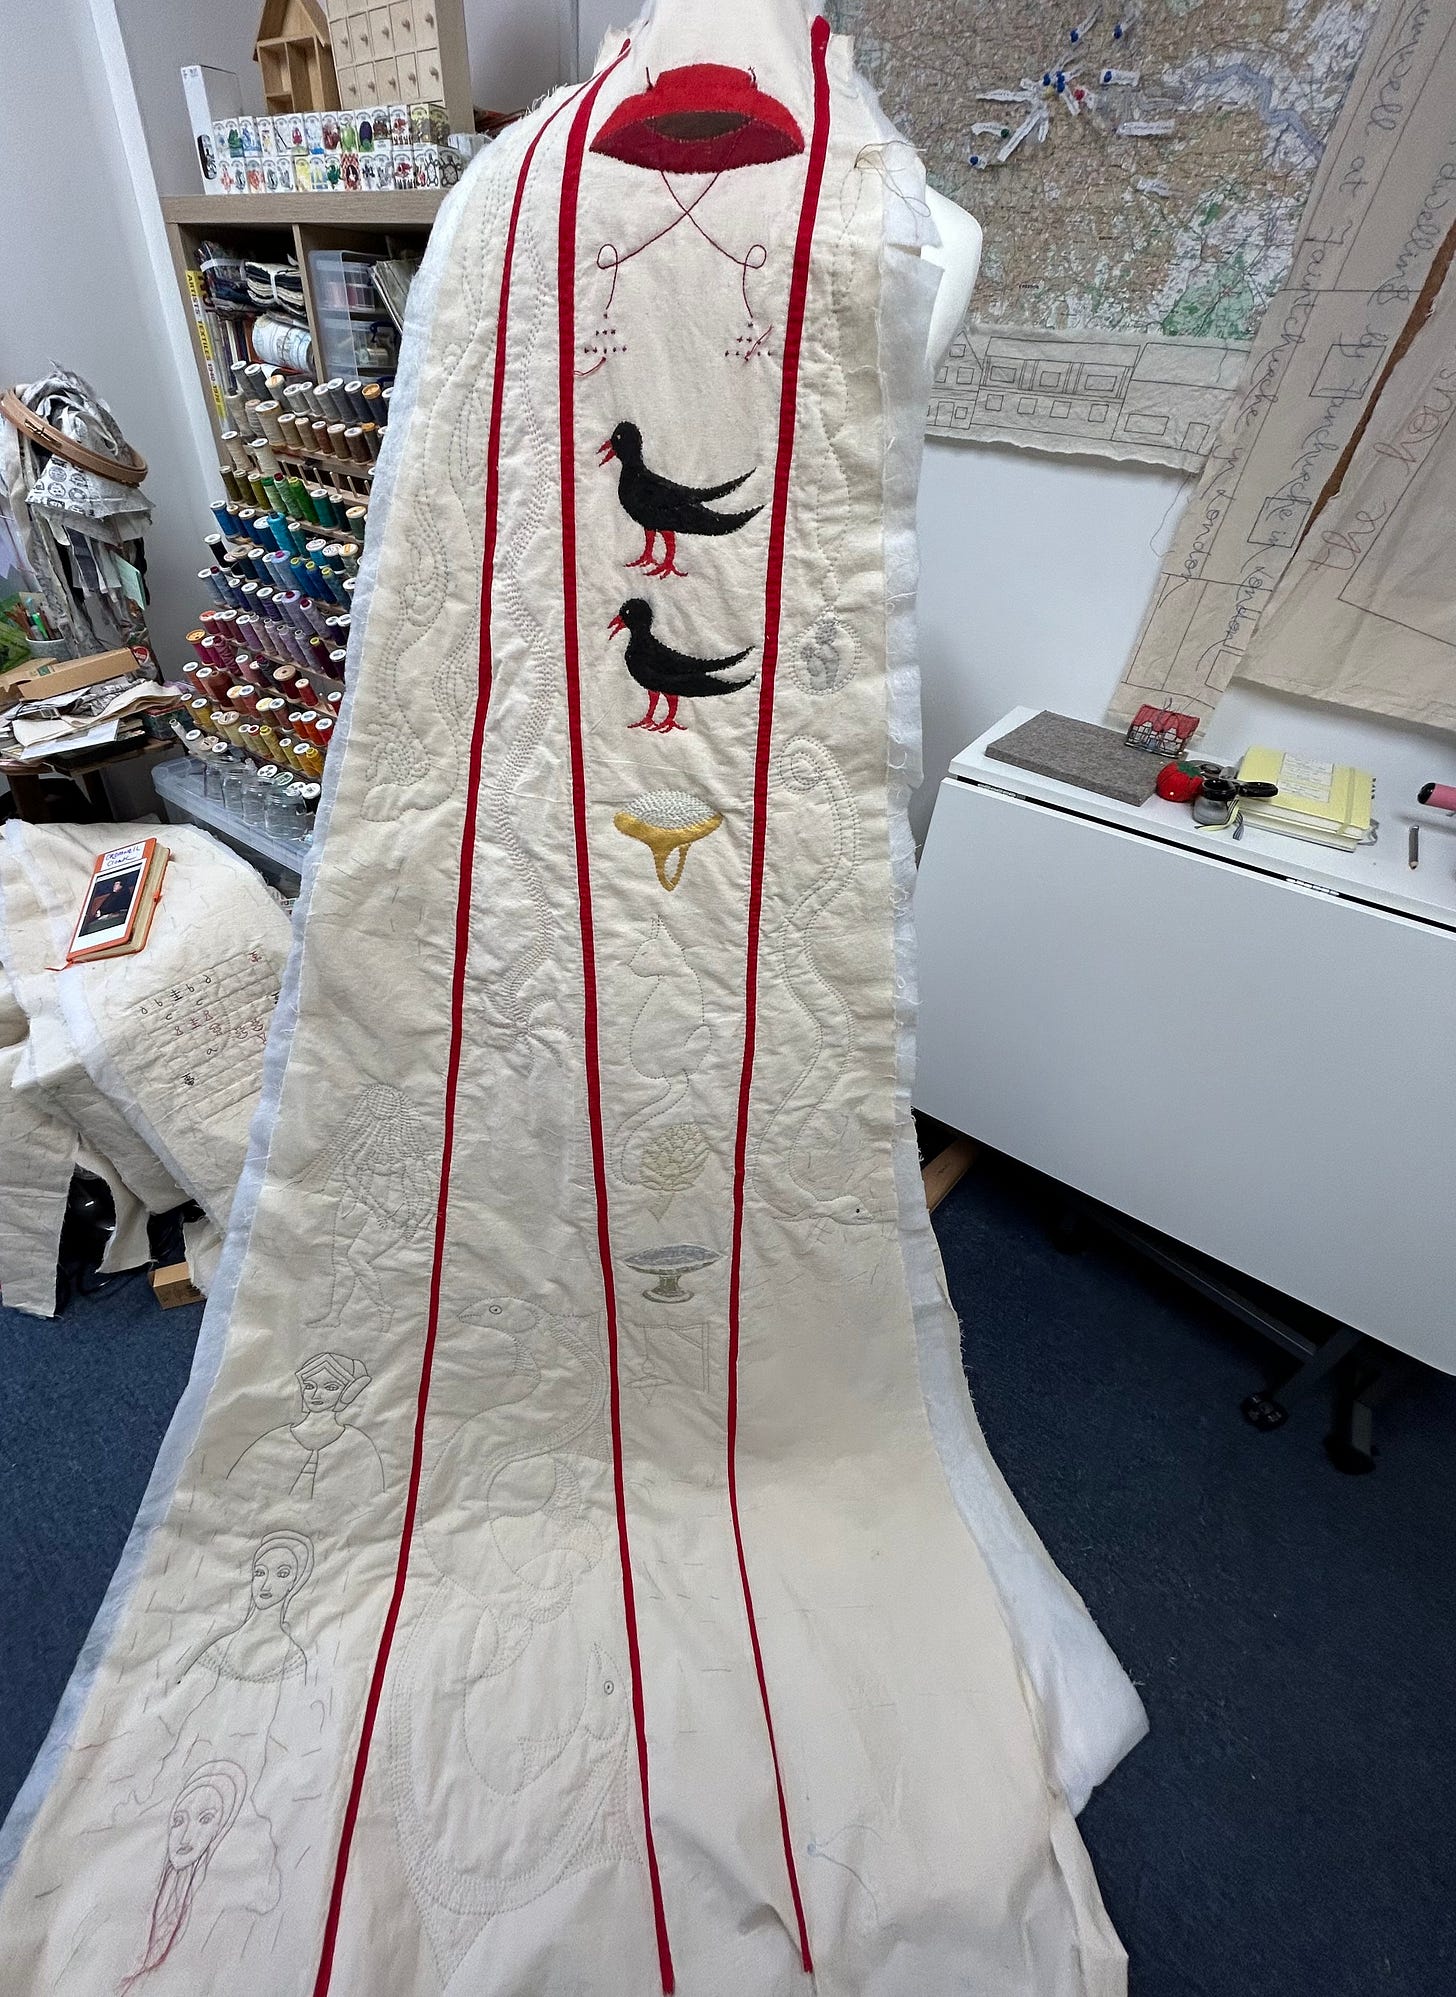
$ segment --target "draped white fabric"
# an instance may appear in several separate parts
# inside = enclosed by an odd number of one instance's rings
[[[1140,1730],[1138,1701],[992,1470],[953,1362],[959,1342],[925,1217],[907,1118],[913,982],[907,947],[914,485],[928,300],[918,166],[853,77],[849,49],[785,0],[725,12],[664,5],[606,51],[592,84],[557,96],[494,145],[448,204],[418,289],[362,591],[368,606],[302,939],[286,985],[259,1143],[205,1332],[199,1386],[174,1433],[103,1660],[26,1802],[38,1811],[4,1901],[0,1963],[23,1991],[630,1993],[911,1997],[963,1987],[1010,1997],[1115,1997],[1126,1977],[1070,1808]]]

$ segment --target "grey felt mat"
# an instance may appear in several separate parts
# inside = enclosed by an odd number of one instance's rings
[[[1121,732],[1044,710],[985,748],[987,757],[1035,772],[1135,806],[1152,796],[1157,776],[1167,758],[1128,746]]]

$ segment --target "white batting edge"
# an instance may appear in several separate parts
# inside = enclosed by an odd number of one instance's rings
[[[1001,1598],[1008,1628],[1042,1709],[1049,1774],[1075,1812],[1149,1728],[1142,1702],[1082,1600],[1051,1559],[994,1462],[979,1424],[962,1365],[960,1324],[947,1292],[939,1250],[930,1225],[911,1110],[918,1007],[917,951],[913,904],[917,864],[907,805],[922,776],[916,599],[919,572],[916,507],[930,379],[928,364],[916,369],[881,369],[885,447],[884,462],[889,811],[894,939],[896,1047],[895,1171],[902,1256],[912,1309],[923,1399],[943,1471],[963,1520],[976,1539]],[[924,355],[939,269],[918,255],[918,246],[938,240],[923,198],[924,172],[908,143],[888,123],[869,84],[856,78],[871,119],[887,149],[879,350]]]

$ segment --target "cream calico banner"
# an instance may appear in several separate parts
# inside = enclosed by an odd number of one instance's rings
[[[912,523],[931,273],[882,162],[892,139],[835,41],[795,3],[752,0],[720,18],[668,0],[576,92],[556,97],[493,146],[448,205],[414,301],[343,754],[282,1017],[296,1016],[249,1224],[230,1244],[210,1343],[232,1296],[220,1363],[165,1515],[134,1553],[106,1655],[61,1728],[0,1920],[0,1984],[26,1996],[405,1997],[415,1994],[921,1997],[962,1985],[1006,1997],[1120,1997],[1126,1978],[1071,1813],[1141,1727],[1136,1698],[984,1457],[925,1217],[908,1118]]]

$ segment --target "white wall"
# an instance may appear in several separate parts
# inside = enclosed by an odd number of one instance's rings
[[[183,634],[193,620],[208,492],[191,411],[182,393],[168,310],[180,312],[158,287],[136,189],[137,143],[129,154],[100,39],[87,0],[5,0],[0,85],[0,174],[7,196],[3,230],[7,299],[0,313],[0,382],[30,381],[55,361],[81,372],[113,408],[128,438],[150,464],[145,489],[156,510],[148,543],[152,636],[164,661],[181,659]]]
[[[931,439],[927,442],[920,494],[921,577],[919,611],[925,782],[911,812],[917,837],[923,838],[935,790],[951,758],[1007,710],[1023,702],[1097,719],[1120,674],[1152,586],[1158,559],[1186,493],[1183,475],[1165,470]]]
[[[565,78],[570,61],[569,37],[564,42],[562,30],[572,11],[568,0],[464,0],[473,96],[476,106],[496,110],[520,109],[532,103]]]
[[[238,75],[245,111],[261,112],[263,105],[260,77],[252,52],[263,0],[113,0],[144,128],[158,191],[162,195],[194,195],[201,191],[197,161],[181,88],[181,66],[198,63]]]

